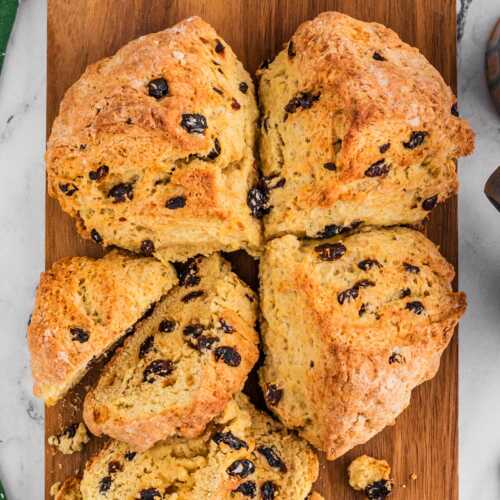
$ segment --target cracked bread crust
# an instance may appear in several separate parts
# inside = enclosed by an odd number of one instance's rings
[[[388,425],[408,406],[413,388],[434,376],[439,367],[440,357],[452,337],[456,325],[466,308],[466,294],[452,292],[453,269],[439,253],[435,245],[419,232],[405,228],[362,230],[349,236],[319,241],[300,242],[295,236],[289,235],[269,242],[261,264],[262,337],[266,359],[260,373],[262,387],[269,407],[287,427],[297,429],[301,436],[326,453],[328,459],[333,460],[357,445],[365,442]]]
[[[65,480],[60,487],[54,496],[54,500],[82,500],[82,496],[80,490],[80,480],[76,478],[72,477]]]
[[[130,337],[103,370],[96,387],[87,394],[84,404],[84,420],[94,435],[105,434],[127,443],[135,450],[145,451],[158,441],[174,435],[193,437],[200,435],[208,424],[242,388],[248,375],[258,358],[258,336],[255,330],[257,315],[256,295],[231,272],[229,264],[216,253],[208,258],[199,257],[192,259],[186,267],[189,271],[181,278],[182,284],[171,291],[164,300],[157,305],[152,315],[137,325],[134,335]]]
[[[40,283],[36,293],[35,304],[28,330],[28,344],[31,355],[31,364],[35,396],[42,398],[47,405],[53,405],[73,386],[80,380],[87,371],[89,363],[104,353],[124,335],[127,329],[139,319],[151,305],[168,292],[177,281],[176,273],[171,265],[166,266],[151,258],[141,258],[113,251],[100,259],[85,257],[65,258],[55,263],[51,269],[41,274]]]
[[[217,250],[231,251],[243,248],[253,254],[258,253],[261,237],[259,223],[252,217],[246,202],[247,192],[257,176],[253,152],[258,112],[251,78],[226,42],[207,23],[193,16],[164,31],[144,36],[127,44],[114,55],[89,66],[81,78],[67,91],[53,125],[46,155],[49,194],[58,200],[62,208],[76,219],[80,234],[97,242],[155,255],[165,262],[179,260],[201,253],[206,255]]]
[[[260,153],[264,175],[274,179],[271,184],[282,183],[278,189],[272,186],[267,190],[269,214],[264,217],[266,238],[292,233],[301,236],[315,237],[325,233],[325,226],[330,226],[329,236],[354,224],[377,225],[414,224],[424,219],[431,209],[457,191],[456,159],[473,151],[474,135],[467,122],[458,116],[455,97],[438,72],[417,49],[403,43],[393,31],[379,24],[362,22],[337,12],[326,12],[300,26],[287,46],[267,68],[260,70],[259,96],[263,112],[260,140]]]
[[[273,489],[281,500],[302,500],[307,497],[318,474],[318,461],[316,455],[307,443],[262,412],[256,410],[244,395],[240,394],[228,404],[223,413],[210,425],[202,436],[193,439],[171,438],[142,453],[131,454],[126,444],[114,441],[87,463],[83,476],[81,489],[84,500],[97,499],[103,484],[107,500],[136,500],[144,492],[157,493],[158,498],[175,498],[179,500],[223,500],[248,498],[251,491],[255,492],[255,497],[270,498],[275,496],[264,497],[261,492],[264,487],[269,492]],[[268,458],[262,453],[263,448]]]

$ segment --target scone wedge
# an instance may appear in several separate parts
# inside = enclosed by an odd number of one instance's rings
[[[253,292],[230,271],[230,266],[217,253],[208,258],[198,257],[189,260],[180,270],[181,284],[170,292],[166,298],[157,305],[152,315],[138,325],[134,334],[129,338],[104,369],[96,387],[87,394],[84,404],[84,419],[91,432],[97,435],[105,434],[127,443],[135,450],[146,450],[158,441],[174,435],[192,437],[200,435],[206,426],[242,388],[248,375],[258,358],[258,336],[255,330],[257,300]]]
[[[252,80],[229,46],[212,27],[197,17],[191,17],[164,31],[144,36],[127,44],[111,57],[91,65],[65,95],[53,125],[46,156],[49,194],[58,200],[63,210],[75,218],[81,235],[103,245],[115,245],[133,251],[156,256],[164,261],[182,260],[199,253],[206,255],[217,250],[230,251],[243,248],[254,254],[259,252],[260,226],[247,205],[247,193],[257,176],[253,152],[258,114]]]
[[[50,270],[42,273],[36,295],[35,304],[28,329],[28,344],[31,356],[31,364],[35,395],[41,398],[49,405],[55,404],[69,389],[79,382],[88,369],[89,363],[97,359],[122,338],[133,325],[147,312],[151,305],[167,293],[178,282],[175,270],[170,264],[165,265],[152,258],[144,258],[113,251],[99,259],[84,257],[75,257],[63,259],[55,263]]]
[[[302,500],[307,497],[318,474],[318,460],[310,446],[265,414],[255,409],[245,396],[241,394],[228,404],[222,415],[217,418],[200,437],[192,439],[172,438],[157,444],[154,448],[142,453],[134,453],[123,443],[113,441],[86,465],[81,485],[83,500],[93,500],[102,496],[109,500],[123,500],[176,498],[184,500],[221,500],[253,498],[291,500]]]
[[[379,24],[363,22],[337,12],[326,12],[300,26],[285,49],[267,66],[260,70],[259,96],[262,109],[260,151],[264,177],[249,194],[250,199],[259,205],[258,214],[264,218],[266,238],[270,238],[290,233],[310,237],[330,237],[357,225],[385,226],[416,223],[424,219],[434,206],[456,192],[458,184],[454,160],[473,151],[474,136],[467,122],[459,117],[455,97],[439,73],[418,50],[402,42],[395,32]]]
[[[333,460],[357,445],[365,442],[388,425],[408,406],[413,388],[434,376],[439,367],[440,357],[452,337],[456,324],[466,308],[466,294],[452,292],[453,269],[440,254],[434,244],[419,232],[404,228],[364,230],[348,236],[319,241],[301,241],[291,235],[273,240],[267,246],[260,270],[263,338],[265,361],[260,373],[262,386],[268,406],[286,426],[293,429]]]

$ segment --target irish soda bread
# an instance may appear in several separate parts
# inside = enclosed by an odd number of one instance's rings
[[[101,259],[82,257],[67,258],[56,262],[50,270],[42,273],[36,296],[34,309],[28,329],[28,338],[35,395],[45,400],[46,404],[52,405],[83,377],[87,370],[89,363],[99,357],[121,338],[128,329],[158,300],[177,282],[176,274],[172,266],[166,266],[151,258],[141,258],[112,251]]]
[[[105,434],[127,443],[135,450],[146,450],[159,440],[175,435],[194,437],[202,433],[207,423],[223,410],[230,399],[241,390],[248,374],[258,359],[258,337],[255,330],[257,302],[253,292],[230,271],[229,264],[215,254],[208,258],[193,258],[179,270],[181,282],[155,309],[154,313],[137,326],[135,333],[115,355],[105,368],[95,389],[87,394],[84,405],[84,418],[91,432],[97,435]]]
[[[300,26],[288,45],[269,66],[260,71],[259,95],[263,112],[260,148],[264,177],[249,194],[248,200],[259,217],[264,217],[267,238],[288,233],[313,237],[329,237],[358,224],[375,225],[411,224],[422,220],[436,204],[457,191],[457,179],[454,160],[473,150],[473,134],[467,123],[458,116],[455,97],[438,72],[418,50],[403,43],[393,31],[379,24],[362,22],[339,13],[327,12]]]
[[[287,427],[297,429],[299,433],[333,460],[357,445],[364,442],[388,425],[409,405],[412,388],[434,376],[438,368],[441,354],[452,336],[455,325],[467,306],[464,293],[454,293],[451,288],[454,272],[432,243],[419,232],[404,228],[364,230],[349,236],[319,241],[300,242],[293,234],[273,240],[267,246],[261,265],[261,296],[263,316],[262,328],[265,360],[261,373],[261,380],[268,406]]]
[[[59,487],[55,489],[54,494],[54,500],[82,500],[82,496],[80,490],[80,480],[76,478],[72,477],[65,480]]]
[[[94,500],[102,498],[108,500],[156,500],[165,499],[188,500],[214,500],[256,498],[264,500],[302,500],[306,498],[318,474],[318,459],[309,446],[269,417],[255,409],[244,395],[239,395],[228,404],[223,414],[210,425],[202,436],[190,440],[183,438],[171,438],[142,453],[134,453],[123,443],[113,441],[91,461],[86,466],[81,485],[83,500]]]
[[[256,254],[260,243],[260,227],[246,203],[247,193],[256,176],[253,152],[257,111],[252,80],[225,41],[207,23],[194,16],[160,33],[144,36],[126,45],[113,56],[91,65],[66,94],[61,104],[59,115],[54,122],[46,156],[49,194],[58,200],[62,208],[76,219],[80,235],[105,245],[115,245],[148,255],[154,254],[162,260],[181,260],[199,253],[205,254],[222,249],[228,251],[243,248]]]

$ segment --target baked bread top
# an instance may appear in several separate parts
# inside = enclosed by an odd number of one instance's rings
[[[466,307],[465,294],[452,292],[453,269],[439,253],[435,245],[419,232],[404,228],[359,231],[353,235],[322,241],[300,242],[295,236],[289,235],[269,242],[260,269],[263,321],[261,325],[265,361],[260,373],[262,386],[268,406],[288,427],[297,429],[302,436],[327,454],[328,459],[335,459],[356,445],[363,443],[391,423],[409,404],[412,388],[434,376],[438,368],[441,354],[451,338],[456,324]]]
[[[105,434],[127,443],[135,450],[145,451],[158,441],[174,435],[193,437],[200,435],[211,420],[221,412],[234,395],[242,389],[248,374],[258,359],[258,336],[254,328],[257,317],[257,302],[255,294],[231,272],[229,264],[215,254],[208,258],[199,257],[191,259],[180,269],[181,284],[170,292],[164,300],[157,305],[152,315],[137,325],[135,332],[105,367],[95,388],[87,394],[84,404],[84,419],[90,430],[97,435]]]
[[[308,494],[318,474],[318,461],[315,454],[308,445],[265,414],[255,409],[244,395],[240,394],[227,406],[222,415],[213,422],[202,436],[194,439],[172,438],[143,453],[134,453],[123,443],[113,441],[86,465],[81,485],[83,500],[92,500],[104,496],[108,500],[124,500],[174,498],[181,500],[214,500],[256,498],[271,500],[275,498],[286,500],[303,500]]]
[[[54,497],[54,500],[82,500],[82,496],[80,490],[80,480],[74,477],[70,477],[63,482],[58,489]]]
[[[354,225],[390,225],[415,223],[423,219],[436,204],[457,191],[457,181],[454,160],[473,151],[474,136],[467,122],[459,117],[455,97],[438,72],[417,49],[402,42],[395,32],[379,24],[363,22],[336,12],[326,12],[300,26],[285,49],[270,64],[259,71],[259,93],[262,110],[260,150],[264,177],[252,191],[253,199],[259,200],[267,238],[288,233],[312,237],[332,236]]]
[[[178,281],[173,266],[166,266],[151,258],[143,258],[123,254],[117,251],[112,251],[102,258],[76,257],[62,259],[54,264],[50,270],[42,273],[36,295],[35,304],[28,330],[28,343],[31,355],[31,363],[35,395],[45,400],[46,404],[52,405],[83,377],[88,368],[88,364],[104,353],[123,336],[136,321]]]
[[[67,91],[53,125],[46,155],[49,194],[57,199],[64,211],[75,217],[80,235],[105,245],[114,245],[157,257],[164,261],[182,260],[199,253],[244,248],[255,254],[260,244],[260,227],[246,203],[247,193],[256,176],[253,153],[256,122],[258,115],[252,80],[226,42],[207,23],[193,16],[164,31],[144,36],[127,44],[114,55],[89,66],[80,79]]]

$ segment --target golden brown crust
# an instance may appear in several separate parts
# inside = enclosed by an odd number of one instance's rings
[[[298,429],[301,435],[327,454],[328,459],[335,459],[356,445],[364,442],[388,425],[408,406],[412,389],[435,375],[439,365],[440,357],[452,336],[455,326],[466,307],[465,294],[452,292],[453,269],[439,253],[434,245],[421,234],[409,229],[397,228],[365,231],[343,238],[301,243],[292,235],[269,242],[261,266],[261,295],[263,315],[262,332],[266,356],[260,379],[270,408],[288,427]]]
[[[52,405],[83,377],[90,362],[101,355],[123,336],[126,330],[140,318],[152,303],[160,299],[178,281],[171,265],[166,266],[151,258],[137,258],[113,251],[101,259],[82,257],[67,258],[56,262],[50,270],[42,273],[36,295],[35,304],[28,330],[28,343],[31,355],[31,363],[35,395],[45,400],[46,404]]]
[[[365,23],[336,12],[326,12],[300,26],[288,45],[267,68],[260,71],[259,91],[263,114],[260,148],[264,174],[284,183],[282,187],[269,190],[270,213],[264,218],[266,238],[289,233],[314,237],[328,225],[343,227],[362,222],[368,225],[390,225],[415,223],[423,219],[434,205],[456,192],[458,186],[454,160],[473,151],[474,136],[467,122],[456,116],[455,97],[438,72],[417,49],[404,44],[393,31],[377,23]]]
[[[86,464],[82,482],[83,500],[92,500],[97,497],[102,484],[105,484],[107,500],[136,500],[144,490],[166,491],[183,500],[243,500],[249,497],[248,492],[255,491],[254,498],[262,498],[262,488],[278,492],[276,497],[285,500],[302,500],[306,497],[318,475],[318,460],[310,446],[265,414],[255,409],[244,395],[239,394],[226,407],[223,413],[213,422],[202,436],[192,439],[174,438],[158,443],[153,449],[130,456],[128,446],[114,440]],[[264,453],[270,458],[266,459]]]
[[[212,257],[192,259],[190,266],[193,272],[188,275],[195,282],[175,287],[162,302],[157,305],[151,317],[137,325],[135,333],[106,365],[96,387],[87,394],[84,404],[84,419],[94,435],[106,434],[129,444],[134,450],[145,451],[158,441],[174,435],[193,437],[200,435],[211,420],[221,412],[234,395],[241,390],[248,375],[258,358],[258,336],[254,328],[257,317],[257,301],[254,293],[231,272],[228,263],[215,253]],[[145,377],[148,368],[158,361],[171,363],[171,373],[165,377],[157,376]],[[232,358],[226,360],[218,355],[224,348]],[[165,321],[169,322],[169,328],[161,328]]]
[[[194,16],[162,32],[144,36],[127,44],[113,56],[89,66],[83,75],[67,92],[61,104],[59,115],[54,122],[46,156],[49,194],[57,199],[64,210],[76,218],[81,236],[139,252],[143,241],[152,241],[156,255],[164,261],[181,260],[198,253],[208,254],[221,249],[229,251],[244,248],[255,254],[260,244],[260,228],[246,204],[246,194],[256,175],[253,154],[257,111],[252,80],[226,42],[207,23]],[[166,79],[167,95],[158,99],[150,95],[150,82],[159,78]],[[192,127],[194,114],[202,115],[201,126]]]
[[[72,477],[65,480],[60,486],[54,496],[54,500],[82,500],[82,496],[80,490],[80,480],[76,478]]]

